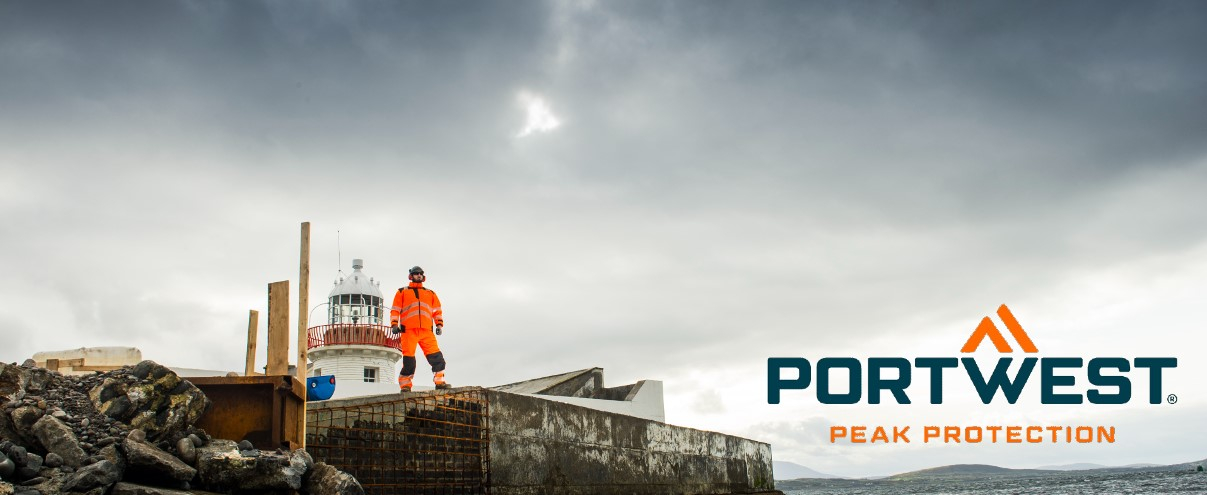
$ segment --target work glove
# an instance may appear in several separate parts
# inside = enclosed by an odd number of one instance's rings
[[[396,335],[398,334],[405,333],[405,328],[398,325],[393,325],[391,329],[392,334]]]
[[[434,333],[438,336],[442,334],[442,325],[436,325],[434,329]]]

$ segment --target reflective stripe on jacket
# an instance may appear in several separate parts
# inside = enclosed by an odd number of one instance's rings
[[[419,283],[413,282],[406,287],[399,288],[395,296],[390,313],[392,326],[401,326],[406,329],[416,329],[421,328],[430,329],[437,325],[443,325],[441,304],[435,292],[425,288]]]

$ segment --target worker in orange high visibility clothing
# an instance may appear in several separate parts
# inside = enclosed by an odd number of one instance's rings
[[[432,368],[434,384],[437,389],[452,388],[444,379],[445,361],[435,336],[442,334],[443,320],[441,304],[435,292],[423,287],[425,276],[422,268],[415,266],[409,270],[410,285],[398,289],[391,310],[391,324],[394,335],[401,333],[400,348],[403,354],[403,365],[398,381],[401,392],[409,392],[412,387],[412,382],[416,368],[415,348],[417,343]]]

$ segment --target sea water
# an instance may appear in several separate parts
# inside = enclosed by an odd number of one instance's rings
[[[996,477],[897,481],[893,480],[809,480],[804,488],[782,489],[786,495],[820,494],[824,495],[851,494],[878,495],[903,494],[1050,494],[1054,495],[1207,493],[1207,473],[1186,471],[1107,473],[1071,472],[1031,477]]]

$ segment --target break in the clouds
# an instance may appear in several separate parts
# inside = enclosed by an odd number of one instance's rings
[[[297,277],[297,223],[313,222],[312,302],[320,302],[337,273],[357,256],[386,289],[403,284],[407,267],[422,265],[446,306],[445,349],[452,383],[489,385],[594,366],[606,367],[610,383],[649,377],[666,381],[668,418],[675,423],[770,439],[778,458],[842,474],[883,473],[883,466],[943,463],[948,451],[860,450],[842,467],[825,464],[830,447],[816,443],[815,419],[834,416],[804,402],[766,406],[763,367],[768,356],[954,351],[981,317],[1007,302],[1042,350],[1082,356],[1078,343],[1114,355],[1135,347],[1177,355],[1187,377],[1203,371],[1204,334],[1194,325],[1203,297],[1207,168],[1206,8],[1198,2],[512,2],[464,6],[428,2],[162,2],[0,2],[0,299],[0,360],[19,361],[38,351],[100,345],[133,345],[160,362],[196,368],[240,369],[247,309],[264,309],[266,283]],[[1067,462],[1134,463],[1201,459],[1206,437],[1181,413],[1160,422],[1187,433],[1180,441],[1070,452]],[[963,460],[1025,468],[1036,452],[1021,448]],[[894,411],[864,408],[849,413],[866,422],[886,420]],[[976,413],[956,407],[935,420]]]
[[[561,121],[551,110],[548,103],[538,95],[523,90],[516,98],[524,112],[525,119],[523,127],[515,136],[521,138],[537,133],[544,133],[552,131],[561,126]]]

